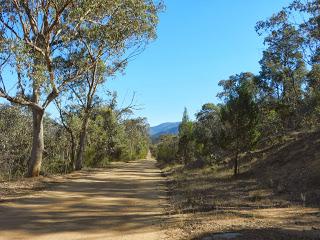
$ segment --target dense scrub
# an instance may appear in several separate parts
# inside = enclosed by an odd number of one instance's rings
[[[129,119],[121,117],[115,118],[117,114],[117,110],[113,111],[106,105],[95,109],[95,113],[90,118],[87,142],[87,147],[85,151],[84,167],[101,167],[105,166],[111,161],[140,159],[146,156],[149,148],[148,125],[144,119]],[[30,141],[31,136],[30,125],[32,125],[32,116],[30,112],[26,107],[22,109],[16,106],[6,105],[0,105],[0,180],[20,178],[25,175],[32,145]],[[58,121],[54,120],[49,116],[45,116],[44,125],[45,147],[42,174],[65,173],[72,170],[71,166],[73,153],[79,146],[75,140],[75,149],[72,148],[72,141],[70,134],[62,124]],[[81,115],[75,112],[68,121],[69,122],[68,129],[72,129],[73,136],[78,140],[80,131]]]

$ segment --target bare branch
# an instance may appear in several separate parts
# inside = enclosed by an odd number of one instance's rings
[[[27,100],[21,97],[13,97],[8,95],[4,90],[5,89],[0,88],[0,97],[5,99],[12,103],[21,104],[19,105],[29,106],[33,108],[37,109],[41,111],[43,111],[43,108],[37,104],[33,102]]]
[[[9,25],[9,24],[5,22],[1,15],[0,16],[0,22],[9,30],[19,39],[21,39],[21,38],[18,33],[14,30],[14,28]]]

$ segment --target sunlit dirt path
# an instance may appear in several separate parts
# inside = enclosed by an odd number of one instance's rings
[[[119,163],[113,164],[111,169],[104,170],[84,171],[72,174],[62,178],[55,183],[51,183],[48,189],[19,199],[0,202],[0,240],[22,239],[43,240],[51,239],[56,240],[76,240],[80,239],[93,240],[108,239],[117,240],[151,240],[166,239],[160,227],[163,217],[163,206],[165,202],[164,180],[155,165],[155,160],[144,160],[127,163]]]

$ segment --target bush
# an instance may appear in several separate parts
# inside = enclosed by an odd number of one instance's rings
[[[168,164],[177,162],[177,157],[179,142],[178,137],[173,135],[165,135],[160,138],[160,142],[155,146],[153,151],[157,160],[164,163]]]

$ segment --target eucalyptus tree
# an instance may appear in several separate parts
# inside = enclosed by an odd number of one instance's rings
[[[149,126],[147,122],[146,118],[135,118],[133,119],[128,119],[122,122],[125,131],[126,141],[125,139],[126,144],[125,149],[126,154],[125,158],[128,160],[141,159],[146,157],[149,149],[149,136],[148,132]]]
[[[239,153],[251,150],[257,142],[260,134],[258,130],[258,117],[259,115],[258,106],[255,100],[256,87],[254,83],[255,76],[251,73],[242,73],[237,75],[233,76],[226,80],[222,80],[219,82],[219,86],[223,87],[223,91],[218,96],[223,100],[225,104],[221,106],[221,120],[223,124],[224,136],[224,149],[231,150],[234,154],[234,175],[239,174],[239,163],[238,161]]]
[[[289,6],[284,8],[284,11],[291,17],[290,19],[292,24],[298,25],[299,31],[304,39],[303,46],[304,44],[304,56],[307,63],[311,65],[317,63],[315,64],[320,64],[320,4],[319,0],[306,0],[308,1],[300,0],[294,0]]]
[[[208,103],[203,105],[201,109],[196,115],[196,122],[194,123],[195,127],[194,133],[197,144],[200,145],[200,152],[199,154],[210,159],[216,157],[220,151],[221,147],[222,135],[223,135],[221,118],[220,107],[212,103]]]
[[[265,41],[267,48],[264,52],[261,62],[262,67],[261,78],[270,93],[275,101],[277,110],[280,114],[287,128],[298,127],[304,113],[309,108],[309,112],[313,112],[319,103],[319,90],[320,80],[316,77],[320,68],[320,4],[319,0],[295,0],[286,7],[265,21],[258,22],[256,28],[259,34],[266,34]],[[309,69],[312,72],[308,73]]]
[[[267,48],[263,53],[263,57],[260,62],[261,66],[260,80],[266,88],[269,94],[269,101],[274,102],[275,107],[281,116],[286,128],[295,128],[297,125],[297,120],[298,110],[301,105],[303,97],[303,87],[305,83],[307,71],[303,56],[302,46],[303,42],[303,38],[298,29],[292,24],[288,22],[289,16],[284,10],[278,14],[263,22],[259,22],[257,25],[257,29],[260,34],[267,32],[264,42]]]
[[[107,163],[114,160],[130,160],[143,157],[147,154],[149,136],[147,130],[147,125],[145,119],[139,118],[135,119],[129,118],[126,108],[118,109],[114,98],[107,104],[101,104],[93,108],[89,121],[87,139],[87,146],[84,153],[85,157],[83,163],[84,166],[103,166]]]
[[[84,81],[81,79],[70,85],[71,94],[77,99],[81,108],[82,124],[77,152],[75,168],[77,170],[81,170],[86,143],[86,138],[88,125],[88,121],[90,117],[91,111],[96,104],[100,101],[97,91],[101,85],[105,84],[107,79],[112,77],[119,72],[123,72],[126,66],[131,59],[135,57],[143,51],[148,43],[156,37],[155,30],[157,22],[157,17],[150,21],[151,20],[138,17],[142,14],[138,12],[136,15],[130,16],[126,19],[128,23],[124,23],[122,31],[113,37],[113,42],[110,42],[107,37],[102,35],[103,33],[97,32],[95,35],[81,38],[81,42],[85,45],[85,50],[81,53],[86,62],[90,62],[93,67],[85,72],[82,77]],[[156,14],[158,9],[154,5],[148,10]]]
[[[320,0],[311,0],[305,1],[299,0],[295,0],[288,6],[290,7],[285,8],[286,12],[292,16],[292,22],[299,26],[299,31],[303,37],[303,49],[305,62],[309,65],[310,71],[307,77],[307,95],[305,107],[310,114],[312,119],[315,115],[316,122],[319,124],[320,114]],[[301,16],[301,17],[297,19],[297,16]]]
[[[2,51],[0,60],[8,64],[7,68],[14,73],[11,79],[2,79],[0,89],[0,97],[4,98],[13,103],[30,107],[33,113],[33,141],[30,161],[28,165],[28,177],[39,176],[41,166],[44,146],[43,131],[43,119],[44,113],[48,106],[70,84],[80,79],[86,71],[94,69],[96,62],[82,57],[86,52],[86,45],[83,39],[104,39],[105,43],[99,53],[103,54],[111,49],[115,48],[115,51],[120,51],[127,46],[128,40],[137,36],[150,37],[155,36],[155,28],[158,20],[157,15],[159,8],[152,0],[118,0],[114,1],[96,0],[60,0],[44,1],[36,0],[32,1],[22,0],[0,0],[0,30]],[[18,88],[14,94],[9,91],[7,87],[12,85]]]
[[[68,134],[69,135],[70,147],[70,157],[68,167],[68,171],[73,171],[75,168],[76,151],[77,147],[76,139],[79,134],[80,130],[79,131],[80,127],[79,109],[75,104],[71,105],[66,105],[62,106],[61,101],[61,96],[57,99],[55,99],[55,105],[58,111],[59,115],[60,122],[63,127]]]

